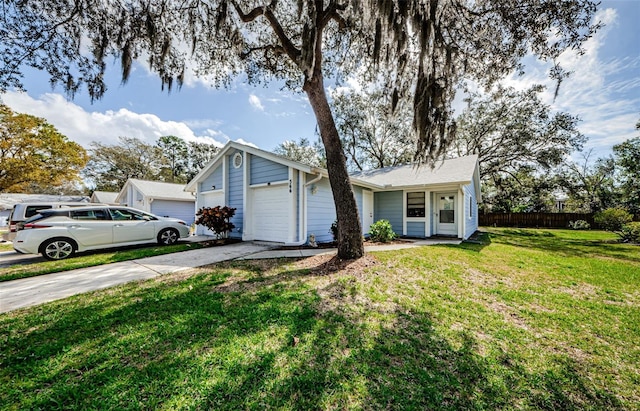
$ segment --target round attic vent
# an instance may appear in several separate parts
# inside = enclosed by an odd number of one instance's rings
[[[233,162],[234,168],[239,168],[242,164],[242,156],[240,153],[236,153],[233,157]]]

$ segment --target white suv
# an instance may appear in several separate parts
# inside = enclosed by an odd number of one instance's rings
[[[34,254],[41,253],[45,259],[60,260],[68,257],[79,251],[84,251],[157,242],[166,245],[174,244],[181,238],[189,237],[189,228],[185,222],[177,219],[160,217],[132,208],[117,206],[93,206],[72,208],[44,210],[24,222],[24,229],[18,232],[13,242],[14,249],[20,253]]]

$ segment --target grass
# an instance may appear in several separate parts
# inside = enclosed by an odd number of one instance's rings
[[[640,247],[615,243],[608,233],[575,231],[488,229],[480,244],[428,247],[374,253],[377,263],[364,268],[354,265],[332,274],[321,274],[303,261],[277,260],[227,263],[83,295],[0,316],[0,407],[7,409],[279,409],[320,410],[529,409],[640,409]]]
[[[66,271],[79,268],[89,267],[141,258],[195,249],[204,247],[198,243],[180,243],[169,246],[160,246],[156,244],[142,247],[113,249],[82,253],[74,257],[63,260],[55,261],[44,261],[28,264],[18,264],[5,268],[0,268],[0,283],[6,281],[52,273]]]

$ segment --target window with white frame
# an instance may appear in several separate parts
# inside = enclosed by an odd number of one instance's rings
[[[425,197],[425,192],[407,192],[407,202],[406,217],[425,217],[425,204],[426,206]]]

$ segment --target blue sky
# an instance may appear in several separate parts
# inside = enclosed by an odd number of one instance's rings
[[[188,141],[204,141],[221,145],[230,139],[250,143],[269,151],[284,141],[303,137],[313,141],[316,137],[315,119],[304,94],[297,94],[273,84],[266,87],[249,86],[238,80],[231,89],[217,90],[195,79],[190,79],[182,88],[169,94],[161,89],[159,79],[140,65],[136,65],[128,83],[121,86],[119,68],[115,66],[107,72],[108,90],[103,99],[92,104],[82,90],[69,102],[60,89],[51,89],[46,76],[36,71],[29,71],[23,80],[27,93],[8,92],[0,96],[3,102],[16,111],[44,117],[70,139],[88,148],[92,141],[115,145],[119,136],[136,137],[153,144],[162,135],[176,135]],[[585,149],[593,149],[593,155],[598,157],[610,154],[612,146],[640,134],[635,128],[640,113],[640,0],[602,1],[597,17],[607,25],[585,44],[587,52],[581,57],[567,51],[559,61],[574,74],[562,84],[558,98],[554,101],[550,91],[543,98],[555,109],[582,117],[579,128],[589,139]],[[534,83],[543,83],[553,90],[553,84],[547,77],[548,65],[528,61],[528,71],[524,77],[506,79],[505,83],[524,90]]]

